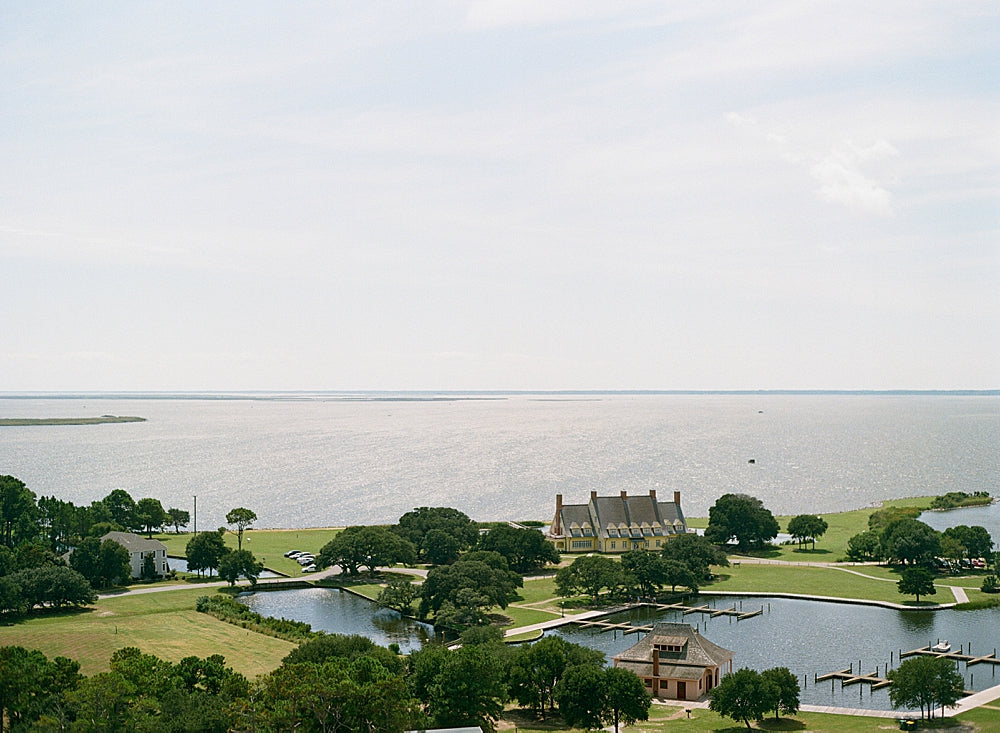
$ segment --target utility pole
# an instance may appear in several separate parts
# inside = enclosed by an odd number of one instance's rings
[[[193,530],[194,534],[197,534],[197,496],[195,495],[193,496],[194,502],[194,509],[193,514],[194,518],[193,523]]]

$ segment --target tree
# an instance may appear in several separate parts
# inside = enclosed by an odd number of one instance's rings
[[[54,697],[74,688],[80,679],[79,663],[63,657],[57,657],[50,661],[41,652],[17,646],[0,647],[0,733],[5,729],[3,723],[5,718],[9,721],[13,730],[28,730],[32,722],[40,718]]]
[[[34,607],[49,606],[55,608],[70,606],[81,607],[96,601],[97,595],[87,580],[79,573],[65,566],[45,566],[21,570],[11,576],[13,581],[20,587],[22,603],[28,614]]]
[[[304,642],[287,654],[282,661],[285,665],[303,663],[321,664],[330,659],[338,658],[353,659],[364,656],[375,658],[385,668],[395,673],[403,670],[403,661],[388,649],[378,645],[366,637],[359,635],[348,635],[332,633],[318,635]]]
[[[248,580],[251,586],[255,586],[263,566],[249,550],[236,550],[225,553],[219,560],[218,569],[220,578],[227,580],[232,588],[236,582],[241,576]]]
[[[600,666],[604,664],[605,658],[603,653],[567,641],[561,637],[546,636],[535,643],[518,647],[514,653],[511,662],[510,677],[511,693],[521,706],[529,706],[536,715],[545,713],[546,705],[550,710],[555,708],[554,691],[564,672],[569,667],[581,664]]]
[[[691,572],[696,582],[709,580],[711,576],[710,566],[714,565],[724,567],[729,565],[725,552],[715,545],[704,536],[691,533],[684,533],[670,537],[661,550],[662,557],[667,560],[673,560],[684,564]],[[698,589],[692,585],[693,591]],[[679,581],[679,584],[688,584]]]
[[[99,582],[102,587],[109,587],[115,583],[127,583],[131,577],[131,557],[129,552],[124,546],[113,540],[109,539],[101,542],[99,554]]]
[[[136,503],[129,493],[123,489],[114,489],[102,501],[110,514],[112,521],[127,530],[139,530],[142,526],[138,520]]]
[[[384,527],[378,526],[353,526],[347,528],[338,534],[320,550],[316,563],[322,567],[339,565],[343,572],[356,575],[361,567],[368,568],[370,575],[374,576],[378,566],[390,566],[397,563],[410,564],[416,561],[416,550],[410,542]]]
[[[934,584],[934,576],[930,571],[923,567],[909,567],[903,569],[900,574],[901,576],[897,584],[899,593],[906,595],[915,595],[918,604],[921,595],[933,595],[937,593]]]
[[[235,525],[237,529],[238,549],[242,550],[242,539],[244,531],[249,528],[251,524],[257,520],[257,516],[252,510],[241,507],[237,507],[229,511],[226,515],[226,522],[232,525]]]
[[[449,617],[452,622],[461,625],[481,623],[487,610],[495,605],[505,609],[510,599],[523,582],[520,576],[507,569],[506,560],[495,552],[474,552],[465,556],[454,564],[432,568],[421,587],[421,599],[419,614],[424,618],[433,610],[439,622],[444,623],[442,616]]]
[[[754,670],[743,668],[722,678],[719,685],[712,689],[709,693],[710,698],[709,709],[731,719],[741,721],[750,729],[750,720],[761,721],[774,706],[773,702],[777,697],[770,683]]]
[[[144,527],[148,538],[151,538],[152,532],[154,528],[162,528],[167,519],[167,514],[159,500],[154,498],[141,498],[136,504],[136,517],[139,524]]]
[[[779,714],[793,715],[798,711],[800,703],[799,699],[800,689],[798,678],[785,667],[768,669],[761,673],[762,679],[771,685],[774,696],[772,703],[772,708],[775,714],[775,719],[779,719]]]
[[[973,526],[960,525],[944,530],[942,541],[947,537],[956,540],[963,549],[967,559],[980,558],[986,558],[992,555],[994,543],[988,530],[981,526]]]
[[[217,531],[198,532],[187,542],[185,551],[189,570],[196,571],[200,574],[203,570],[208,569],[210,578],[214,569],[218,567],[223,556],[229,551],[225,544],[221,534]]]
[[[658,554],[645,550],[631,550],[622,554],[620,563],[623,569],[634,578],[640,592],[645,596],[654,596],[667,581],[665,566],[666,561]]]
[[[496,551],[506,558],[512,570],[522,574],[539,569],[549,563],[559,563],[560,557],[553,544],[546,540],[541,531],[529,528],[518,528],[507,525],[493,526],[486,534],[480,536],[477,547],[481,550]]]
[[[466,514],[456,509],[448,507],[419,507],[401,516],[393,531],[408,540],[420,553],[420,559],[426,559],[423,554],[425,537],[430,530],[437,529],[445,532],[456,540],[460,550],[464,551],[473,545],[479,537],[478,526]]]
[[[418,596],[416,588],[411,581],[404,579],[395,579],[389,581],[386,586],[378,594],[377,603],[382,606],[396,610],[403,614],[412,614],[412,603]]]
[[[169,508],[167,511],[169,522],[175,529],[175,534],[179,534],[180,527],[186,527],[190,521],[190,514],[188,511],[175,508]]]
[[[953,705],[963,694],[964,681],[961,675],[955,671],[953,661],[942,657],[918,656],[904,661],[895,669],[889,671],[887,677],[892,683],[889,689],[890,701],[894,708],[905,707],[919,707],[922,719],[926,715],[933,718],[933,708]]]
[[[611,588],[618,584],[623,572],[621,564],[607,557],[594,555],[576,558],[571,565],[558,570],[556,576],[556,589],[560,595],[567,597],[580,593],[586,593],[591,596],[593,602],[597,603],[600,591],[606,588]]]
[[[776,536],[780,528],[772,513],[764,507],[759,499],[743,494],[725,494],[719,498],[709,510],[709,522],[705,532],[705,538],[718,545],[723,545],[735,539],[739,547],[746,549],[759,549]]]
[[[607,680],[604,675],[602,667],[592,664],[579,664],[567,668],[555,688],[554,695],[564,722],[571,727],[579,727],[587,729],[596,729],[603,726]]]
[[[860,562],[870,560],[880,560],[883,556],[881,545],[880,535],[878,531],[870,529],[854,535],[848,540],[847,551],[848,558],[854,561]]]
[[[479,725],[486,731],[494,731],[496,722],[502,713],[507,696],[507,691],[504,681],[507,677],[502,660],[493,649],[482,646],[464,646],[444,656],[438,671],[428,688],[428,708],[437,726],[448,727],[470,725]]]
[[[816,539],[824,534],[828,527],[828,523],[823,518],[813,514],[802,514],[794,517],[788,523],[787,530],[798,543],[801,550],[805,542],[811,540],[812,544],[812,549],[815,550],[815,545]]]
[[[37,531],[34,522],[37,511],[36,498],[34,493],[28,489],[22,481],[10,475],[1,475],[0,480],[0,543],[8,547],[13,548],[23,540],[31,536]]]
[[[882,532],[880,540],[883,551],[889,560],[905,564],[918,564],[929,565],[939,551],[939,533],[928,525],[913,518],[902,518],[889,523]]]
[[[613,722],[615,733],[619,733],[619,724],[632,725],[641,720],[647,720],[652,697],[646,690],[642,680],[632,671],[620,668],[609,668],[604,670],[605,684],[605,722]]]
[[[423,543],[418,550],[426,562],[436,565],[448,564],[454,562],[460,557],[462,548],[458,539],[443,530],[435,528],[428,531],[424,537]]]

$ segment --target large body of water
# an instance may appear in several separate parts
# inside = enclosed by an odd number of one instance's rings
[[[757,496],[776,514],[837,511],[868,506],[892,497],[1000,489],[1000,397],[993,395],[765,394],[685,394],[489,395],[468,399],[430,399],[428,395],[341,395],[59,396],[0,398],[0,417],[92,417],[106,414],[143,416],[147,422],[81,426],[0,427],[0,474],[16,475],[36,493],[88,504],[121,487],[137,498],[155,496],[166,506],[197,511],[198,529],[220,527],[229,508],[245,506],[257,512],[260,527],[306,527],[391,522],[415,506],[453,506],[478,519],[550,519],[556,492],[568,503],[584,503],[591,491],[645,493],[654,488],[667,498],[678,489],[688,516],[704,516],[721,493],[742,492]]]

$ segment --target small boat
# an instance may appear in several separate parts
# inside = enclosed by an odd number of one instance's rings
[[[931,647],[931,651],[937,653],[945,653],[950,652],[951,648],[950,643],[946,640],[939,640],[938,643]]]

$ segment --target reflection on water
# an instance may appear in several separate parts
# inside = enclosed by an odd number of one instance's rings
[[[963,612],[897,611],[878,607],[756,597],[737,599],[725,597],[701,597],[697,603],[724,609],[735,605],[746,612],[763,608],[764,614],[741,622],[722,616],[713,619],[701,614],[682,615],[681,611],[659,612],[646,609],[611,616],[611,621],[643,625],[661,621],[689,622],[711,641],[735,652],[734,668],[749,667],[760,670],[783,665],[799,678],[802,688],[801,701],[808,704],[891,709],[886,689],[872,693],[868,686],[856,685],[843,688],[839,682],[814,682],[815,676],[850,668],[884,676],[888,669],[898,666],[900,653],[948,639],[956,652],[960,648],[978,655],[991,654],[1000,643],[1000,608]],[[548,632],[604,652],[609,659],[638,641],[637,635],[570,627]],[[997,665],[981,664],[967,668],[963,662],[957,670],[964,675],[966,689],[983,689],[1000,683],[1000,670]]]
[[[382,646],[395,642],[403,653],[416,649],[433,636],[433,627],[428,624],[402,617],[399,613],[390,609],[380,608],[368,600],[338,589],[310,588],[240,594],[237,599],[251,610],[262,615],[309,623],[315,631],[366,636]]]

